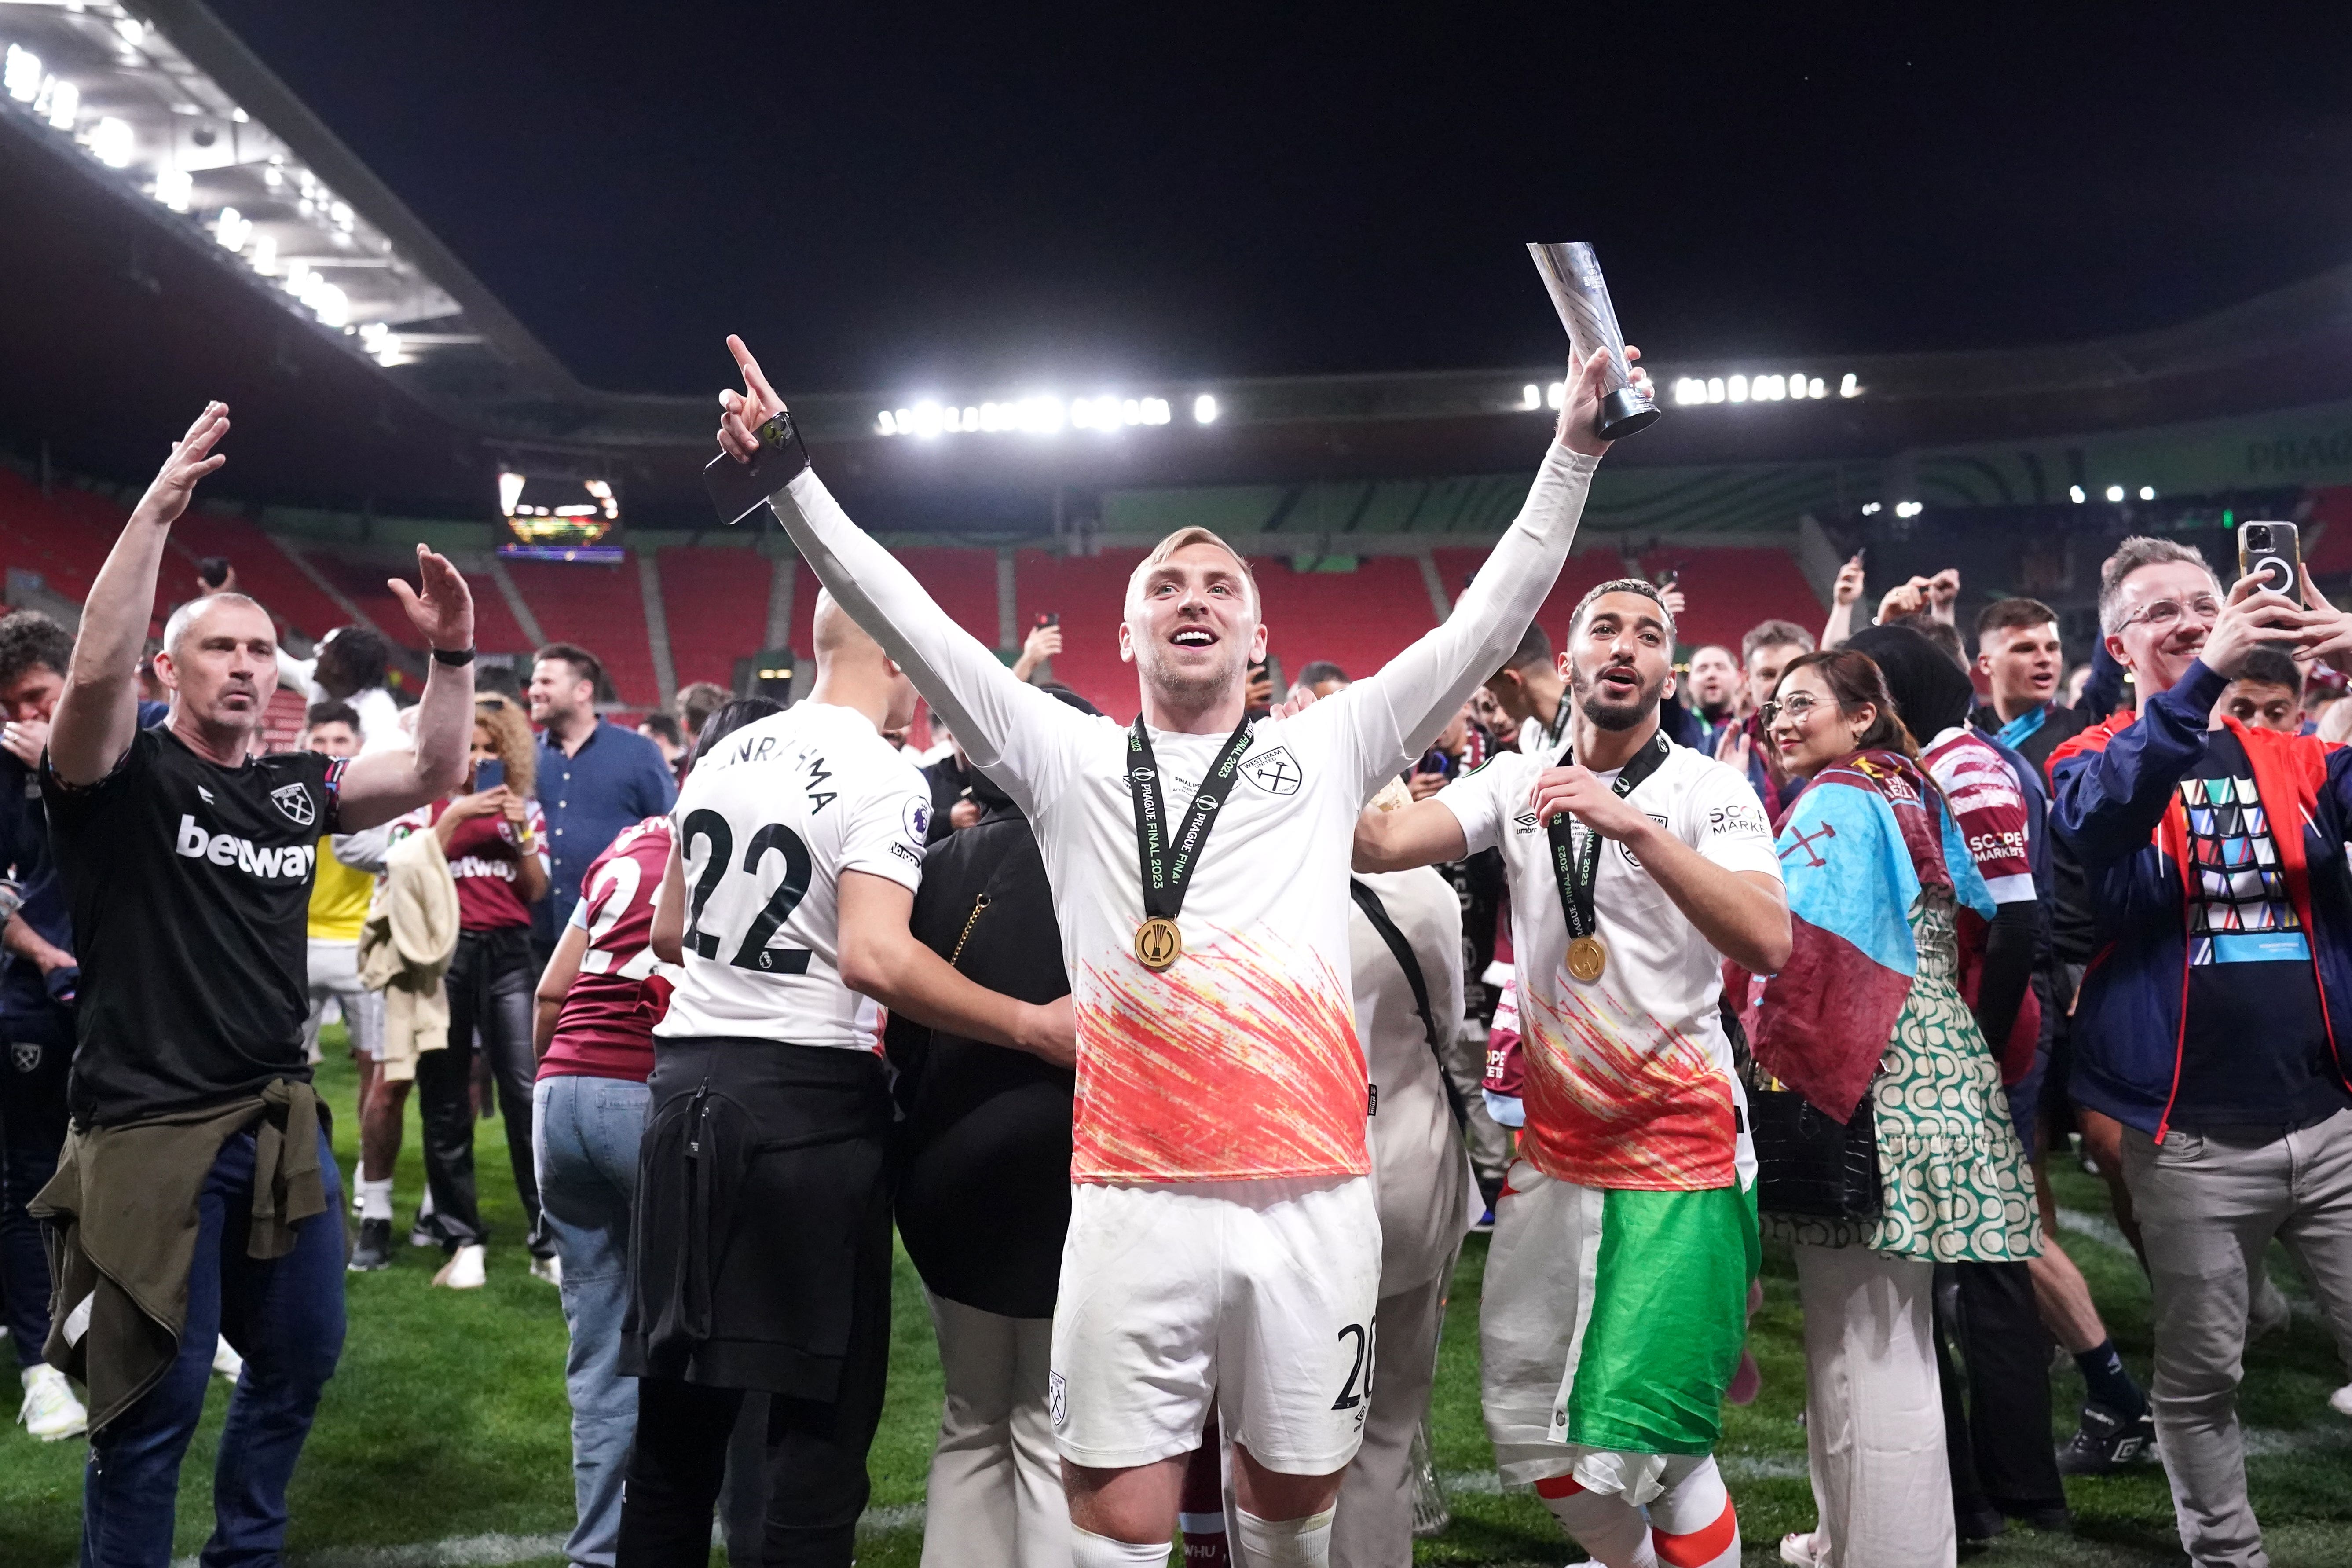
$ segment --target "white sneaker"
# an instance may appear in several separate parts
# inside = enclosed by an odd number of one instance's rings
[[[1779,1553],[1782,1562],[1793,1568],[1817,1568],[1822,1560],[1822,1544],[1818,1532],[1795,1532],[1785,1535],[1780,1543]]]
[[[478,1289],[486,1285],[486,1247],[481,1244],[467,1244],[459,1247],[433,1279],[431,1284],[454,1289]]]
[[[30,1435],[47,1443],[81,1435],[87,1430],[87,1413],[63,1373],[44,1363],[24,1371],[21,1375],[25,1394],[18,1419]]]
[[[244,1360],[223,1336],[216,1341],[215,1353],[212,1363],[214,1373],[233,1384],[238,1381],[244,1369]]]
[[[2330,1407],[2340,1415],[2352,1418],[2352,1383],[2333,1391],[2329,1398]]]
[[[562,1269],[559,1255],[551,1255],[544,1258],[534,1258],[530,1269],[531,1276],[560,1288],[562,1282]]]

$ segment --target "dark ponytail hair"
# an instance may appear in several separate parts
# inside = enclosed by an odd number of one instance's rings
[[[1803,668],[1815,668],[1835,700],[1842,713],[1850,716],[1865,704],[1875,708],[1875,719],[1857,738],[1857,750],[1890,750],[1916,760],[1919,753],[1917,742],[1902,721],[1880,668],[1867,654],[1843,647],[1804,654],[1784,668],[1775,696],[1790,676]]]

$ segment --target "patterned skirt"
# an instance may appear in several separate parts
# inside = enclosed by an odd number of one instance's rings
[[[1769,1213],[1761,1217],[1762,1234],[1769,1238],[1828,1247],[1863,1245],[1890,1254],[1937,1262],[2024,1260],[2042,1253],[2042,1236],[2032,1173],[2002,1090],[1998,1067],[1953,979],[1957,952],[1950,905],[1922,898],[1911,913],[1918,952],[1918,973],[1880,1064],[1871,1092],[1884,1195],[1883,1214],[1875,1220],[1834,1220]]]

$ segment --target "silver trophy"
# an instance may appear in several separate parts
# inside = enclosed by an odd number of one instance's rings
[[[1606,349],[1609,367],[1596,422],[1596,433],[1606,441],[1640,432],[1656,421],[1661,412],[1632,380],[1622,337],[1593,247],[1586,242],[1529,243],[1528,247],[1569,334],[1573,353],[1570,377],[1571,390],[1578,374],[1595,351]]]

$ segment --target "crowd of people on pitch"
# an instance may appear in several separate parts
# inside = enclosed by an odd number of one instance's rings
[[[2315,587],[2221,583],[2192,549],[2134,537],[2103,567],[2094,657],[2069,678],[2055,611],[2025,597],[1987,604],[1967,653],[1955,572],[1892,587],[1864,626],[1862,558],[1841,572],[1821,634],[1780,619],[1676,663],[1678,588],[1623,576],[1583,595],[1557,648],[1533,618],[1566,557],[1596,463],[1600,359],[1579,373],[1525,510],[1442,626],[1361,679],[1321,660],[1274,692],[1250,567],[1206,529],[1172,533],[1134,569],[1119,635],[1143,710],[1124,727],[1049,679],[1065,631],[1041,624],[1008,668],[846,516],[802,454],[771,503],[820,581],[812,687],[793,705],[693,687],[633,733],[599,715],[599,662],[568,643],[540,649],[520,690],[477,680],[468,587],[429,549],[393,589],[430,654],[417,701],[394,698],[381,636],[347,626],[297,661],[267,611],[211,568],[148,647],[167,538],[229,426],[207,407],[134,510],[72,634],[27,611],[0,621],[0,858],[10,873],[0,986],[0,1285],[37,1436],[89,1432],[84,1562],[167,1561],[179,1462],[215,1371],[234,1378],[210,1557],[267,1561],[284,1542],[287,1484],[344,1338],[345,1279],[394,1258],[394,1173],[414,1085],[427,1185],[404,1239],[443,1252],[436,1287],[481,1287],[493,1258],[473,1160],[477,1121],[502,1116],[531,1273],[560,1289],[577,1513],[564,1553],[584,1568],[705,1563],[715,1519],[740,1563],[848,1563],[888,1370],[893,1234],[922,1279],[946,1392],[926,1494],[925,1563],[1098,1567],[1186,1561],[1394,1568],[1411,1563],[1441,1323],[1465,1234],[1489,1231],[1478,1325],[1482,1406],[1503,1482],[1529,1488],[1598,1563],[1717,1568],[1740,1561],[1739,1521],[1713,1453],[1726,1405],[1757,1397],[1747,1333],[1765,1239],[1792,1247],[1804,1322],[1806,1439],[1819,1522],[1779,1548],[1796,1565],[1949,1564],[1961,1540],[2069,1523],[2064,1479],[2161,1459],[2193,1561],[2262,1563],[2235,1396],[2249,1345],[2288,1316],[2263,1255],[2282,1238],[2352,1360],[2352,1080],[2331,1017],[2352,1005],[2352,763],[2318,695],[2352,664],[2352,625]],[[2098,1173],[2155,1297],[2155,1374],[2142,1390],[2063,1247],[2043,1168],[2054,1152]],[[349,1204],[309,1069],[335,1016],[359,1065],[359,1160]],[[746,459],[780,405],[740,343],[719,444]],[[299,748],[261,755],[259,716],[281,682],[310,701]],[[2052,1342],[2082,1371],[2079,1429],[2052,1449]],[[924,701],[937,743],[905,743]]]

